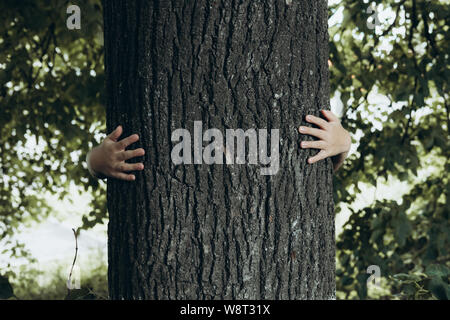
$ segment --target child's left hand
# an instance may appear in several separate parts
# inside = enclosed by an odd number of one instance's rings
[[[351,145],[351,138],[349,132],[342,127],[339,119],[330,110],[321,110],[323,115],[325,116],[328,121],[312,115],[306,115],[306,121],[315,124],[321,128],[315,128],[302,126],[298,129],[301,134],[306,134],[314,136],[320,139],[315,141],[301,141],[301,148],[308,148],[321,149],[321,151],[314,156],[308,159],[308,163],[311,164],[331,156],[334,166],[334,171],[338,170],[344,161],[347,155]]]

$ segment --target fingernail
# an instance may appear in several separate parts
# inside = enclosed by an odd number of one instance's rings
[[[313,118],[309,115],[307,115],[306,118],[306,120],[310,120]]]
[[[304,127],[300,127],[299,130],[300,132],[304,132],[305,130],[305,128]]]

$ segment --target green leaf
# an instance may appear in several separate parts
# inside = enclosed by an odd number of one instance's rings
[[[65,296],[65,300],[94,300],[97,298],[96,297],[91,291],[89,288],[82,288],[80,289],[74,289],[70,290],[66,297]]]
[[[436,298],[440,300],[449,300],[449,296],[448,294],[449,290],[449,286],[448,284],[443,282],[442,280],[437,278],[433,278],[430,283],[429,285],[429,289]]]
[[[12,297],[14,297],[13,289],[7,277],[0,275],[0,299],[8,299]]]
[[[450,269],[444,265],[438,264],[432,264],[427,266],[425,273],[431,277],[437,277],[446,278],[448,277],[450,273]]]

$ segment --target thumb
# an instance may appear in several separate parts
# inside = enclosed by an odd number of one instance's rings
[[[119,125],[114,131],[110,133],[107,137],[108,138],[114,141],[117,141],[120,136],[122,135],[123,129],[121,125]]]

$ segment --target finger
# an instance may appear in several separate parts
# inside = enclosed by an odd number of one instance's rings
[[[116,172],[111,176],[117,179],[128,181],[134,181],[136,179],[134,174],[127,174],[120,172]]]
[[[139,140],[139,136],[136,134],[134,134],[128,137],[123,139],[117,143],[119,150],[123,150],[130,145],[138,141]]]
[[[303,126],[302,126],[299,128],[299,132],[302,134],[306,134],[314,136],[323,140],[325,136],[324,133],[325,133],[324,131],[320,129]]]
[[[118,154],[118,159],[121,161],[123,161],[131,159],[136,157],[143,156],[145,153],[144,149],[140,148],[139,149],[123,151],[119,153]]]
[[[321,110],[324,116],[331,122],[340,122],[339,118],[335,115],[334,114],[334,113],[329,110],[322,109],[324,110]]]
[[[307,114],[306,119],[307,122],[315,124],[324,129],[326,129],[328,126],[328,122],[325,120],[321,118],[312,115],[308,115]]]
[[[118,163],[117,170],[121,172],[140,171],[144,169],[144,167],[143,163],[129,163],[123,162],[119,164]]]
[[[123,129],[121,125],[119,125],[114,131],[110,133],[107,137],[108,138],[114,141],[118,141],[117,140],[121,135],[123,131]]]
[[[326,145],[327,144],[323,141],[302,141],[301,143],[301,147],[304,148],[324,149],[325,149]]]
[[[308,159],[308,163],[310,163],[311,164],[324,159],[328,156],[328,154],[325,150],[321,150],[318,154]]]

